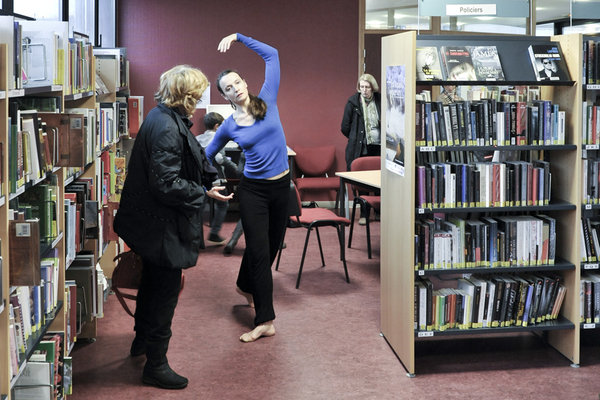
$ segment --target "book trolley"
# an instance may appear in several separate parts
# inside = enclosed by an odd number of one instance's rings
[[[415,342],[422,340],[448,339],[476,335],[528,332],[539,333],[575,366],[579,365],[580,331],[580,293],[582,160],[582,35],[557,35],[551,38],[503,36],[417,36],[415,31],[382,37],[382,133],[393,124],[386,80],[388,71],[399,66],[404,68],[404,145],[403,171],[394,170],[393,153],[382,146],[381,299],[381,332],[411,377],[419,371],[415,358]],[[437,88],[443,85],[497,86],[539,86],[539,98],[557,105],[564,114],[564,140],[549,142],[496,143],[468,142],[424,144],[417,140],[417,87]],[[504,153],[527,153],[530,160],[549,162],[551,177],[549,200],[524,204],[469,204],[458,207],[454,204],[419,204],[418,169],[423,163],[423,153],[445,151]],[[556,315],[526,324],[521,323],[491,324],[491,316],[488,324],[470,324],[437,326],[419,325],[420,304],[414,286],[423,279],[455,276],[457,281],[463,278],[495,279],[499,276],[521,277],[530,275],[552,275],[563,286],[564,296]],[[555,223],[555,259],[523,262],[519,259],[501,262],[462,263],[452,262],[440,267],[423,267],[418,227],[424,219],[443,219],[468,214],[464,219],[497,218],[503,216],[518,218],[548,215]],[[418,81],[416,73],[416,49],[431,46],[484,46],[495,45],[501,62],[505,81]],[[558,42],[570,76],[569,80],[537,81],[527,49],[533,44],[546,44]],[[469,251],[463,245],[458,254]]]

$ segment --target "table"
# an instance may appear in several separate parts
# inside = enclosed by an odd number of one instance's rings
[[[338,172],[334,173],[340,178],[340,198],[343,202],[344,206],[340,206],[340,216],[346,217],[350,216],[348,208],[348,193],[346,189],[346,184],[358,185],[374,191],[381,189],[381,170],[365,170],[363,171],[350,171]]]

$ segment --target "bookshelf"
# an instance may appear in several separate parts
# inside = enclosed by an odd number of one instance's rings
[[[102,317],[102,304],[105,294],[102,268],[113,269],[116,246],[103,232],[106,206],[105,200],[114,199],[111,183],[114,179],[114,159],[102,155],[116,148],[120,133],[116,128],[114,134],[101,137],[97,128],[100,111],[95,88],[95,64],[91,45],[83,38],[68,38],[68,23],[55,21],[25,21],[17,23],[13,17],[0,16],[0,42],[8,44],[0,44],[0,144],[1,179],[0,208],[0,249],[2,260],[0,277],[0,397],[10,400],[29,359],[46,334],[58,334],[63,342],[59,357],[69,357],[75,339],[95,340],[97,318]],[[11,249],[19,240],[11,239],[10,228],[13,208],[35,215],[53,215],[49,222],[40,217],[39,226],[41,241],[31,240],[39,249],[41,280],[34,276],[30,282],[15,284],[11,269],[19,264],[10,261]],[[19,353],[16,370],[11,343],[13,329],[11,298],[22,292],[24,286],[30,295],[41,308],[32,310],[33,320],[40,323],[26,340],[27,346]],[[70,283],[70,269],[81,263],[80,257],[86,254],[91,266],[94,309],[81,327],[71,322],[79,311],[76,293],[72,288],[82,285]],[[40,144],[29,138],[33,147],[27,147],[22,160],[13,153],[9,144],[15,132],[27,130],[24,125],[20,128],[11,128],[17,120],[34,124],[33,131],[39,133]],[[88,188],[86,225],[81,228],[88,234],[74,253],[79,221],[74,217],[77,200],[69,201],[78,186]],[[78,151],[79,156],[58,157],[53,154],[53,140]],[[30,43],[44,43],[47,58],[30,57],[23,60],[23,52],[34,51]],[[40,172],[36,173],[35,151],[43,149],[45,139],[50,147],[39,162]],[[21,161],[30,177],[22,179],[13,174]],[[20,34],[29,38],[28,45],[15,49],[15,40]],[[104,120],[110,127],[118,125],[118,114]],[[29,79],[18,79],[16,71],[22,68],[27,71]],[[29,204],[38,192],[45,195],[36,206]],[[45,117],[43,113],[60,114],[61,118]],[[31,64],[36,60],[44,60],[44,65]],[[16,58],[21,58],[25,64],[17,65]],[[65,210],[65,199],[70,205]],[[61,393],[58,398],[67,398]]]
[[[392,120],[389,115],[386,81],[388,67],[404,66],[404,119],[401,129],[404,134],[404,174],[395,173],[386,167],[386,148],[382,147],[382,211],[385,215],[381,224],[381,332],[411,377],[418,372],[415,350],[416,341],[486,334],[506,334],[518,332],[534,332],[541,335],[574,365],[579,365],[579,334],[580,238],[579,234],[581,193],[581,69],[581,37],[577,35],[563,35],[550,38],[494,36],[417,36],[415,31],[382,37],[382,126],[386,127]],[[422,146],[416,139],[417,88],[429,87],[432,92],[443,85],[470,86],[540,86],[539,98],[559,105],[560,110],[565,112],[565,142],[557,144],[495,146]],[[415,283],[423,278],[455,278],[470,277],[475,274],[483,279],[494,279],[498,276],[522,276],[524,272],[557,276],[567,289],[558,318],[521,326],[513,324],[498,327],[440,328],[417,329],[415,325],[416,306]],[[550,162],[551,182],[551,202],[524,206],[452,207],[427,208],[417,203],[417,168],[422,162],[423,152],[436,152],[441,151],[517,153],[530,160],[542,160]],[[505,266],[491,268],[484,263],[466,267],[453,264],[451,269],[416,269],[416,255],[415,237],[418,233],[416,224],[426,218],[468,215],[464,218],[534,215],[543,214],[553,217],[556,224],[556,262],[540,262],[527,266],[517,261]],[[481,81],[417,81],[416,76],[416,47],[435,46],[481,46],[493,45],[497,47],[506,80],[497,82]],[[550,40],[559,42],[572,80],[551,82],[537,82],[526,50],[530,44],[544,44]]]
[[[599,190],[597,167],[599,160],[600,129],[596,120],[600,106],[598,98],[600,94],[600,70],[598,70],[598,62],[599,38],[595,36],[589,36],[583,35],[579,44],[583,54],[582,59],[583,70],[582,101],[582,183],[583,191],[581,201],[581,212],[582,218],[580,228],[583,232],[596,231],[592,224],[600,219]],[[600,263],[598,247],[594,242],[593,238],[586,239],[584,234],[583,239],[585,245],[582,249],[581,259],[581,314],[580,325],[581,333],[592,331],[597,332],[600,327],[600,318],[596,296],[600,288],[593,280],[599,275]]]

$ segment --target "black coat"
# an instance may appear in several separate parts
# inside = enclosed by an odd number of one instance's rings
[[[360,92],[357,92],[349,98],[344,110],[344,113],[341,125],[341,132],[349,139],[345,151],[345,157],[347,165],[347,170],[349,170],[353,160],[361,156],[363,148],[366,144],[365,125],[363,115],[363,110],[360,99]],[[373,95],[379,116],[381,114],[381,106],[380,93],[376,92]]]
[[[144,258],[152,259],[156,264],[169,268],[187,268],[195,265],[203,239],[202,216],[202,206],[206,195],[203,186],[210,187],[212,182],[216,177],[216,170],[208,164],[203,150],[189,129],[190,121],[166,106],[160,105],[150,111],[145,119],[135,140],[130,159],[118,211],[114,221],[114,230],[132,250]]]

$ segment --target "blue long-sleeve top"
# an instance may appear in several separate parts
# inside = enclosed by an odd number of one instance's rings
[[[216,155],[226,144],[231,139],[243,149],[246,158],[244,173],[246,177],[256,179],[267,179],[282,173],[288,168],[287,151],[285,136],[280,119],[276,101],[280,82],[280,69],[278,51],[274,48],[237,32],[237,40],[242,43],[262,57],[265,62],[265,80],[258,96],[267,104],[267,111],[264,120],[256,120],[251,126],[239,126],[231,115],[226,119],[218,129],[213,139],[206,150],[206,154],[211,163]]]

